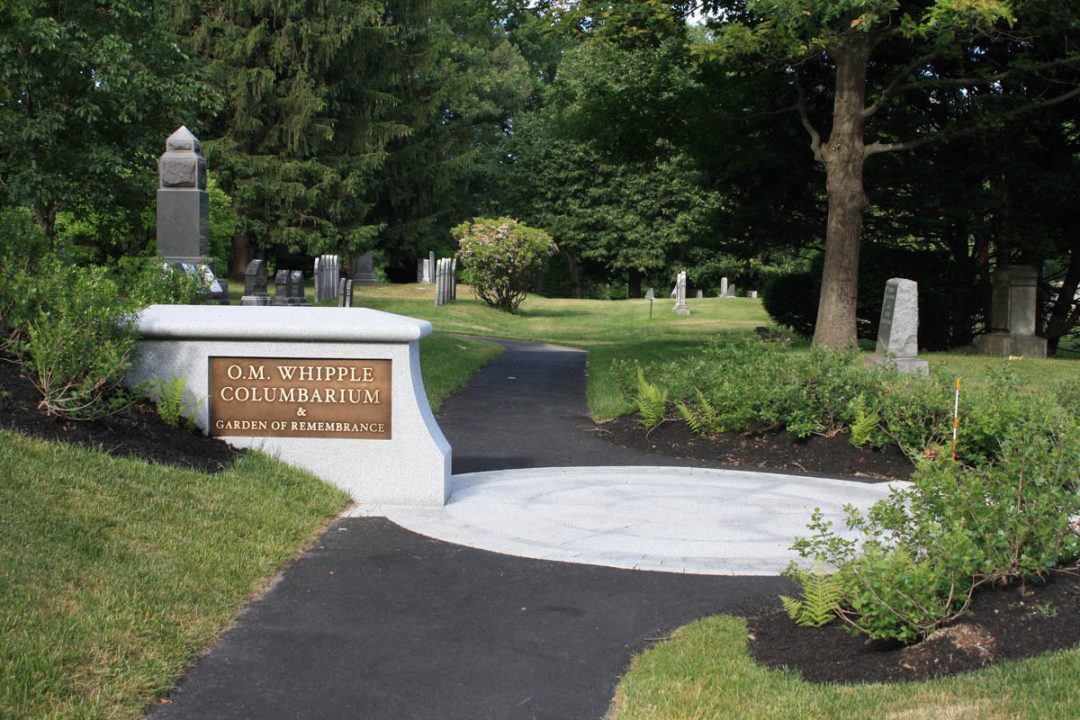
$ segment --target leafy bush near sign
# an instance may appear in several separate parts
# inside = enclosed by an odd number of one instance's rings
[[[195,282],[181,273],[170,272],[153,258],[128,258],[108,266],[78,265],[70,261],[64,246],[55,246],[43,236],[26,213],[18,208],[0,211],[0,343],[15,358],[42,395],[42,406],[51,414],[73,419],[100,417],[131,401],[120,385],[135,349],[133,314],[151,302],[183,302],[195,299]]]

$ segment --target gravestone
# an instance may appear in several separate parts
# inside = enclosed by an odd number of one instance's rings
[[[728,284],[726,290],[725,297],[736,297],[736,286],[733,284]]]
[[[268,281],[268,276],[264,260],[258,259],[250,262],[245,271],[245,290],[241,300],[242,305],[251,306],[269,305],[272,301],[267,291]]]
[[[228,305],[227,282],[215,277],[212,260],[208,257],[210,236],[209,225],[209,195],[207,191],[207,167],[205,158],[201,154],[201,143],[186,127],[182,126],[166,139],[166,151],[158,160],[159,182],[156,198],[156,241],[158,251],[170,266],[179,267],[183,265],[206,266],[202,293],[210,300]]]
[[[417,262],[417,273],[416,282],[420,283],[424,282],[425,273],[424,270],[426,260],[420,259]]]
[[[373,251],[367,251],[356,258],[352,274],[352,280],[357,283],[366,284],[375,284],[379,281],[374,271],[373,260]]]
[[[166,139],[166,152],[158,159],[159,187],[157,191],[157,250],[170,264],[183,263],[194,265],[205,263],[209,250],[209,195],[206,189],[207,169],[205,158],[201,154],[201,142],[183,125]]]
[[[703,290],[699,289],[696,292],[696,296],[698,299],[702,299],[704,297],[703,292]]]
[[[289,271],[285,270],[278,270],[275,276],[275,291],[270,305],[279,306],[284,306],[289,304],[289,299],[291,295],[291,275]]]
[[[455,278],[456,258],[444,258],[436,260],[435,285],[435,303],[437,307],[451,302],[456,299],[456,283]]]
[[[645,299],[650,301],[650,302],[655,300],[655,292],[654,288],[650,287],[647,291],[645,295]]]
[[[976,346],[981,354],[1007,357],[1016,355],[1028,357],[1045,358],[1047,353],[1046,339],[1035,335],[1037,323],[1037,291],[1038,271],[1030,266],[1006,265],[998,267],[993,277],[989,331],[976,339]]]
[[[338,307],[353,307],[353,288],[354,280],[349,278],[340,278],[338,292]]]
[[[747,297],[756,299],[757,297],[758,299],[758,291],[748,291],[747,296]]]
[[[684,315],[689,315],[690,311],[686,303],[686,272],[680,272],[677,277],[675,304],[673,309],[677,314]]]
[[[894,278],[887,281],[879,324],[876,352],[880,359],[875,360],[879,364],[894,366],[902,373],[929,375],[928,362],[918,359],[918,290],[916,281],[900,278]]]
[[[309,303],[306,298],[305,292],[306,286],[304,272],[299,270],[290,271],[289,300],[288,305],[308,305]]]
[[[340,258],[336,255],[324,254],[315,259],[313,278],[316,303],[335,298],[338,290],[338,280],[340,276]]]
[[[728,295],[728,277],[721,277],[720,293],[720,297],[724,297]]]

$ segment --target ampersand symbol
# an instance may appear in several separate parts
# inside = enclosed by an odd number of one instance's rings
[[[298,408],[297,412],[297,416],[300,417],[306,417],[307,413],[306,409],[301,407],[302,408]]]

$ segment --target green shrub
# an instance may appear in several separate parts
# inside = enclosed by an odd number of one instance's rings
[[[124,311],[116,283],[109,276],[105,267],[64,267],[58,271],[38,278],[48,296],[26,327],[26,340],[20,343],[20,350],[30,371],[29,377],[42,395],[42,407],[50,414],[73,418],[87,418],[108,414],[123,402],[120,384],[137,345],[132,316]]]
[[[924,457],[935,448],[943,447],[951,442],[953,403],[952,385],[946,378],[933,374],[930,379],[882,370],[879,371],[880,389],[869,405],[880,417],[882,431],[895,442],[913,461]]]
[[[819,288],[819,275],[809,271],[793,273],[772,278],[763,287],[762,296],[763,308],[776,323],[790,328],[799,334],[808,337],[813,335],[816,322]]]
[[[35,278],[39,273],[39,265],[50,258],[48,244],[29,212],[23,207],[0,209],[0,349],[5,349],[25,331],[29,313],[28,308],[34,305],[34,299],[40,292]]]
[[[452,228],[451,233],[460,245],[457,255],[462,264],[462,279],[472,287],[478,298],[491,307],[511,312],[516,312],[543,261],[557,251],[557,246],[547,233],[510,218],[503,217],[498,219],[477,218]]]
[[[842,598],[838,614],[854,627],[874,638],[891,638],[910,643],[963,613],[974,590],[982,584],[1024,581],[1045,576],[1050,569],[1080,556],[1080,537],[1069,524],[1080,512],[1080,427],[1075,417],[1059,409],[1042,418],[1024,417],[1002,435],[999,455],[983,466],[969,467],[942,457],[921,462],[909,487],[896,489],[864,514],[848,507],[847,525],[861,536],[861,545],[837,536],[817,512],[810,521],[811,537],[798,540],[793,547],[801,555],[836,567]]]

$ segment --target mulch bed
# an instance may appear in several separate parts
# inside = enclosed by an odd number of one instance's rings
[[[717,465],[734,468],[782,471],[786,473],[830,476],[869,482],[909,479],[913,468],[912,463],[898,447],[893,446],[880,451],[852,446],[845,431],[828,437],[814,435],[802,441],[785,431],[723,433],[706,438],[695,434],[682,421],[667,421],[647,432],[635,418],[625,417],[603,422],[597,427],[602,436],[618,445],[660,455],[704,460]]]
[[[0,356],[0,427],[43,439],[80,444],[116,456],[140,458],[151,462],[214,473],[231,465],[243,452],[219,440],[207,437],[199,431],[171,427],[162,421],[152,405],[140,403],[105,418],[89,421],[73,421],[47,415],[38,407],[41,397],[29,380],[21,374],[19,366],[8,357]]]
[[[783,610],[774,610],[749,619],[750,651],[759,664],[772,668],[788,667],[797,670],[808,681],[822,683],[852,683],[912,681],[976,670],[1000,661],[1019,659],[1080,645],[1080,568],[1052,573],[1046,583],[1006,588],[982,589],[973,599],[970,613],[955,623],[939,630],[922,642],[905,647],[852,635],[837,621],[822,628],[804,628],[793,623]]]

